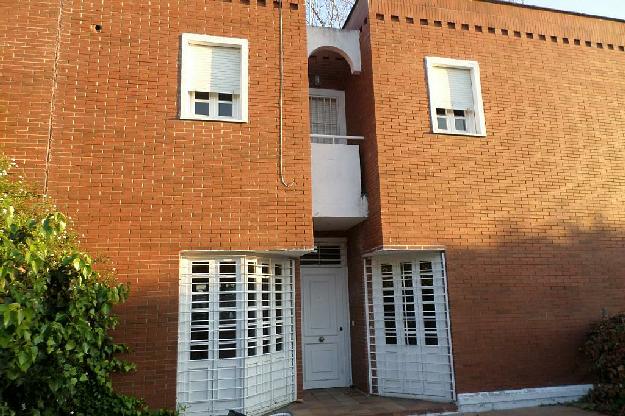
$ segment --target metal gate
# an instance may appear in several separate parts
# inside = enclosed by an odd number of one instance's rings
[[[184,406],[186,415],[226,415],[230,409],[254,416],[285,405],[295,400],[294,295],[293,264],[292,260],[248,256],[186,258],[181,260],[179,315],[177,390],[177,404]]]
[[[454,383],[446,282],[443,252],[414,252],[409,254],[395,255],[380,255],[364,258],[365,273],[364,277],[367,300],[368,342],[370,365],[370,393],[389,396],[419,398],[430,400],[454,401]]]

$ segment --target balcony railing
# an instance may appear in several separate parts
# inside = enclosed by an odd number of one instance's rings
[[[362,194],[359,149],[358,143],[365,139],[361,136],[347,136],[311,134],[312,161],[313,217],[316,231],[345,230],[365,220],[367,216],[367,199]]]
[[[361,136],[357,136],[335,135],[315,134],[311,134],[311,143],[326,144],[352,144],[352,142],[363,141],[365,137]]]

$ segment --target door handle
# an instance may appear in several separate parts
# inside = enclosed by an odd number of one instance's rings
[[[325,337],[324,336],[320,336],[319,338],[319,342],[322,343],[325,341]]]

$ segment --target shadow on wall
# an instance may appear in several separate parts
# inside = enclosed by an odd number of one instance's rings
[[[494,237],[484,238],[477,249],[470,246],[474,237],[454,243],[446,243],[447,268],[457,389],[458,393],[583,383],[589,381],[579,349],[590,324],[606,314],[615,314],[625,310],[625,231],[603,218],[599,217],[586,227],[570,224],[556,224],[529,231],[510,220],[497,225]]]

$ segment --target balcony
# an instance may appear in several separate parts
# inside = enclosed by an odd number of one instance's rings
[[[367,199],[363,192],[361,178],[360,144],[363,140],[360,120],[363,115],[359,106],[361,89],[368,87],[360,78],[361,69],[360,32],[356,30],[343,30],[324,28],[308,27],[308,56],[309,100],[312,160],[313,221],[315,231],[339,231],[346,230],[367,219],[368,210]]]
[[[312,159],[313,222],[316,231],[325,231],[346,230],[361,222],[367,218],[368,211],[367,198],[362,194],[359,148],[358,142],[365,139],[361,136],[348,136],[313,134],[311,137]]]

